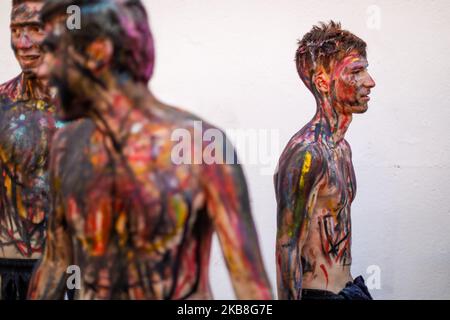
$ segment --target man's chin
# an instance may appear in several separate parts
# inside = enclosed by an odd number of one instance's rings
[[[367,106],[362,106],[355,111],[356,114],[362,114],[367,112],[368,110],[368,106],[366,105]]]
[[[24,74],[29,78],[37,78],[37,68],[22,68],[22,70],[23,74]]]
[[[32,75],[36,76],[40,67],[42,63],[42,61],[41,60],[35,61],[31,63],[27,62],[24,62],[19,60],[19,63],[23,73],[27,74],[28,75]]]
[[[368,109],[368,105],[367,104],[362,104],[364,105],[353,106],[349,106],[347,109],[349,114],[350,113],[357,114],[361,114],[366,113]]]

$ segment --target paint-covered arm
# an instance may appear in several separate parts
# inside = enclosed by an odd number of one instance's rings
[[[38,300],[50,300],[63,299],[67,288],[66,283],[67,275],[66,271],[72,260],[72,248],[65,218],[64,206],[62,202],[59,187],[58,178],[54,173],[56,169],[55,164],[57,155],[56,148],[52,148],[50,164],[50,183],[52,198],[52,208],[48,220],[46,242],[43,256],[33,274],[28,291],[28,298]],[[56,145],[57,137],[55,137],[54,144]]]
[[[323,170],[322,162],[320,157],[314,148],[298,148],[298,150],[293,150],[289,157],[280,159],[279,168],[275,178],[275,187],[278,207],[276,253],[278,298],[284,300],[296,300],[301,299],[302,281],[302,266],[301,259],[302,249],[308,236],[311,215],[315,204],[319,183]]]
[[[235,293],[238,299],[273,299],[272,292],[263,263],[256,230],[252,216],[246,182],[241,166],[237,164],[216,164],[205,166],[205,187],[207,195],[208,211],[219,239],[224,257],[228,268]]]

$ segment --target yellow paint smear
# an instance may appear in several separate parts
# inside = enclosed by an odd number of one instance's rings
[[[309,171],[311,167],[311,163],[312,157],[310,152],[306,152],[302,169],[300,181],[300,188],[303,189],[305,184],[305,176]]]

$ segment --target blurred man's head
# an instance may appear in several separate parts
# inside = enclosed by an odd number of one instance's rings
[[[56,22],[60,24],[60,32],[53,32],[49,37],[54,45],[58,45],[55,49],[66,49],[65,45],[59,45],[58,39],[85,58],[93,60],[97,58],[99,62],[107,62],[110,70],[115,74],[141,82],[148,82],[152,76],[154,64],[154,53],[153,38],[150,30],[146,11],[140,0],[45,0],[45,5],[42,11],[42,18],[50,31]],[[81,10],[81,28],[69,30],[61,17],[66,16],[67,8],[72,5],[77,5]],[[101,61],[103,57],[99,43],[103,41],[110,41],[112,51],[106,61]]]
[[[328,99],[339,113],[362,113],[366,111],[368,105],[370,90],[376,85],[367,70],[368,65],[365,42],[348,31],[342,29],[340,24],[332,21],[327,24],[322,23],[316,26],[299,41],[299,46],[296,55],[296,61],[298,73],[305,84],[319,100]]]
[[[63,110],[68,118],[80,117],[86,111],[78,109],[89,105],[88,101],[80,104],[80,99],[87,96],[93,85],[104,85],[105,76],[113,77],[120,82],[132,81],[147,84],[153,74],[154,60],[154,48],[152,35],[150,30],[146,11],[140,0],[45,0],[42,16],[47,36],[44,42],[44,48],[46,52],[42,73],[48,75],[59,90]],[[77,5],[81,10],[81,29],[67,29],[66,21],[67,17],[67,8],[72,5]]]
[[[11,45],[13,50],[23,72],[29,75],[35,75],[42,61],[42,53],[40,45],[44,37],[44,32],[42,23],[40,17],[40,12],[43,6],[43,0],[13,0],[12,4],[11,21],[10,25],[11,35]]]

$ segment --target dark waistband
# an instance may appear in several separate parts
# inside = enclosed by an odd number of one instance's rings
[[[309,299],[335,299],[358,300],[373,300],[362,276],[359,276],[352,281],[349,281],[343,289],[337,294],[329,291],[318,289],[302,289],[302,298],[306,300]]]
[[[11,269],[29,269],[34,267],[38,260],[36,259],[6,259],[0,258],[0,270]]]
[[[302,298],[305,299],[312,299],[316,298],[320,299],[333,299],[340,298],[340,296],[330,291],[323,290],[317,289],[302,289]]]

